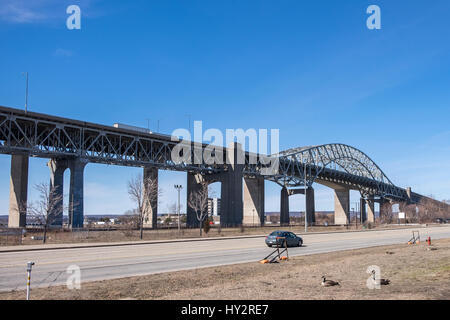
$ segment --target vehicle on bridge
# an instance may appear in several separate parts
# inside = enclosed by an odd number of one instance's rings
[[[284,247],[285,245],[284,241],[286,241],[288,247],[296,246],[299,247],[303,245],[303,239],[292,232],[286,231],[275,231],[266,237],[265,242],[268,247],[276,246],[277,245],[281,247]]]
[[[437,218],[435,221],[436,223],[441,224],[445,224],[450,223],[450,219],[442,218]]]

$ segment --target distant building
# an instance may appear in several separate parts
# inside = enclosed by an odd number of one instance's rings
[[[221,199],[217,198],[208,198],[208,215],[211,216],[220,216],[220,207]]]

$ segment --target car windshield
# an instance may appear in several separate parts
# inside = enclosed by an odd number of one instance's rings
[[[270,236],[282,236],[283,234],[283,232],[281,231],[275,231],[271,233]]]

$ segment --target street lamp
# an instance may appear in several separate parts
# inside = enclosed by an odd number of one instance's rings
[[[28,87],[29,77],[28,72],[23,72],[22,74],[26,76],[26,89],[25,106],[25,113],[27,113],[28,99]]]
[[[177,211],[178,215],[178,234],[180,231],[180,194],[182,187],[183,189],[182,185],[174,185],[175,188],[178,192],[178,207]]]
[[[304,164],[304,182],[305,200],[305,233],[306,233],[308,229],[307,212],[307,205],[308,207],[307,200],[307,182],[306,173],[307,175],[306,166],[306,161]]]

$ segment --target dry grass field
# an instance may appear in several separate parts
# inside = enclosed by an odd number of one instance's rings
[[[110,230],[97,230],[88,230],[69,232],[71,231],[48,231],[47,244],[78,243],[120,242],[123,241],[139,241],[139,231],[126,229]],[[268,226],[262,227],[226,228],[221,229],[217,227],[212,227],[208,234],[203,233],[202,238],[217,237],[241,236],[252,235],[266,235],[273,231],[282,229],[296,233],[304,233],[304,226],[292,226],[281,227],[276,225],[272,226]],[[162,228],[153,230],[149,229],[144,231],[143,241],[180,239],[199,238],[199,229],[181,229],[179,233],[176,228],[167,229]],[[349,225],[351,226],[313,226],[308,228],[308,232],[332,232],[362,230],[362,226]],[[42,232],[35,232],[29,231],[26,236],[21,239],[20,243],[23,245],[42,244],[42,240],[33,240],[31,236],[42,236]],[[411,226],[377,225],[372,228],[378,230],[400,228],[406,228]],[[0,238],[0,245],[14,245],[19,244],[11,241],[6,241],[6,238]]]
[[[450,299],[450,239],[436,240],[432,246],[436,250],[429,250],[425,242],[418,245],[396,245],[305,256],[293,257],[289,261],[276,264],[262,264],[258,262],[167,273],[86,283],[82,284],[81,290],[68,290],[65,286],[32,289],[32,299],[270,299],[420,299]],[[369,275],[366,271],[369,265],[378,265],[381,269],[381,277],[391,279],[391,284],[380,289],[369,290],[366,286],[366,281]],[[325,288],[320,285],[322,275],[340,282],[341,286]],[[0,299],[23,299],[26,292],[19,292],[0,293]]]

